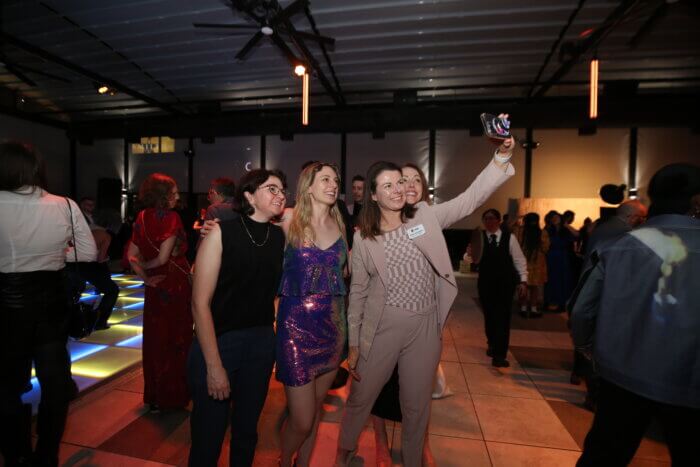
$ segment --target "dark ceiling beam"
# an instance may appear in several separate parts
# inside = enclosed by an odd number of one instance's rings
[[[142,73],[167,93],[172,96],[175,100],[179,102],[179,98],[159,80],[157,79],[150,73],[145,70],[138,64],[129,58],[123,53],[117,50],[104,40],[92,32],[83,27],[75,21],[44,2],[39,2],[39,4],[52,13],[61,18],[69,24],[100,43],[113,53],[122,59]]]
[[[662,0],[658,7],[653,12],[642,25],[628,43],[628,47],[634,49],[647,37],[660,21],[662,19],[667,15],[668,9],[668,5],[666,1]]]
[[[566,24],[562,28],[558,36],[542,64],[527,94],[527,98],[531,97],[536,87],[539,83],[543,73],[545,70],[555,52],[561,43],[566,33],[572,24],[575,18],[584,5],[586,0],[579,0],[578,4],[571,13]]]
[[[144,101],[167,112],[176,115],[183,113],[179,110],[130,88],[119,82],[101,75],[53,54],[45,50],[0,30],[0,43],[8,44],[18,48],[30,54],[56,64],[101,84],[104,84],[137,99]]]
[[[560,66],[545,83],[541,85],[537,91],[531,96],[537,98],[543,96],[550,88],[559,82],[578,62],[581,57],[590,50],[595,48],[609,32],[613,30],[624,18],[628,13],[640,0],[624,0],[616,7],[599,27],[594,30],[591,34],[581,41],[571,57]]]
[[[455,91],[473,89],[497,89],[529,86],[530,82],[514,82],[449,86],[436,86],[412,88],[365,90],[353,90],[344,92],[346,96],[360,96],[392,94],[398,91],[437,92],[451,90]],[[137,105],[119,105],[95,107],[81,107],[52,110],[44,110],[36,112],[37,115],[64,114],[87,114],[104,111],[131,110],[152,108],[153,106],[145,104]],[[253,97],[233,97],[210,100],[203,100],[183,101],[182,105],[195,106],[217,103],[221,104],[241,102],[249,102],[261,99],[278,99],[282,100],[301,97],[300,93],[286,93],[282,94],[272,94]],[[637,84],[672,83],[680,84],[689,83],[700,83],[700,77],[678,77],[676,78],[652,78],[635,80]],[[577,86],[589,84],[589,80],[564,80],[557,85]],[[618,83],[620,80],[602,80],[598,83],[603,86],[603,97],[605,94],[605,86],[612,83]],[[321,92],[309,94],[312,98],[324,94]],[[685,92],[689,93],[695,90],[689,87]]]
[[[319,44],[320,47],[335,84],[335,87],[339,95],[344,99],[344,95],[339,81],[336,74],[335,69],[332,62],[325,45],[322,41]],[[317,36],[321,36],[320,31],[319,31],[314,18],[307,3],[304,9],[304,13],[312,28],[312,30]]]
[[[345,99],[333,86],[326,76],[319,64],[300,36],[296,33],[296,29],[289,19],[285,19],[283,23],[293,42],[302,54],[304,60],[308,62],[324,88],[338,106],[345,106]]]
[[[483,112],[495,113],[506,112],[511,114],[515,127],[552,128],[577,128],[588,124],[588,98],[542,98],[537,101],[525,102],[513,99],[446,103],[397,108],[392,105],[332,107],[315,109],[309,127],[301,127],[297,109],[228,112],[194,119],[162,116],[86,122],[73,124],[69,132],[70,137],[111,138],[132,138],[151,135],[165,135],[177,138],[295,133],[326,133],[423,130],[432,128],[441,129],[467,129],[480,125],[479,115]],[[598,127],[696,127],[698,119],[694,112],[700,102],[699,95],[660,95],[607,99],[604,112],[597,121]]]

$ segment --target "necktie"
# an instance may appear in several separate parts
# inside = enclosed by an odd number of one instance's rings
[[[495,246],[497,246],[496,241],[497,236],[495,234],[491,234],[490,237],[490,245]]]

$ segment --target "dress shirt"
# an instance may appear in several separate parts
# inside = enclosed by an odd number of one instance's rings
[[[528,276],[526,259],[523,253],[515,235],[511,234],[509,242],[509,253],[513,260],[514,266],[520,277],[521,282],[527,282]],[[500,227],[496,232],[490,232],[486,231],[488,241],[491,242],[492,235],[496,235],[496,246],[499,246],[502,234]]]
[[[0,267],[0,272],[7,273],[41,271],[56,271],[65,268],[67,244],[71,239],[71,223],[66,198],[53,195],[37,187],[24,187],[16,192],[0,191]],[[95,242],[85,219],[76,203],[69,199],[71,208],[79,261],[95,261],[97,254]]]

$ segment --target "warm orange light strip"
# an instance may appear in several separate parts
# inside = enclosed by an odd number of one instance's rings
[[[308,125],[309,117],[309,107],[308,109],[309,101],[309,73],[304,73],[302,77],[303,81],[302,109],[302,125]]]
[[[599,64],[597,59],[592,59],[590,65],[590,92],[589,115],[590,119],[596,119],[598,115],[598,66]]]

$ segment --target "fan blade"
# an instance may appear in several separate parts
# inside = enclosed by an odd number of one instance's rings
[[[199,28],[209,28],[232,29],[242,29],[253,30],[261,28],[256,25],[231,24],[225,24],[203,23],[192,23],[194,27]]]
[[[244,60],[246,56],[257,44],[264,36],[261,32],[257,32],[246,44],[236,55],[235,58],[239,60]]]
[[[292,16],[302,11],[309,4],[309,0],[296,0],[290,4],[285,8],[271,20],[270,24],[273,26],[282,22],[283,22]]]
[[[302,38],[314,41],[319,43],[323,43],[334,47],[335,39],[330,37],[318,35],[302,31],[295,30],[294,34]],[[285,29],[279,28],[277,30],[278,33],[283,34],[290,35],[290,32]]]

